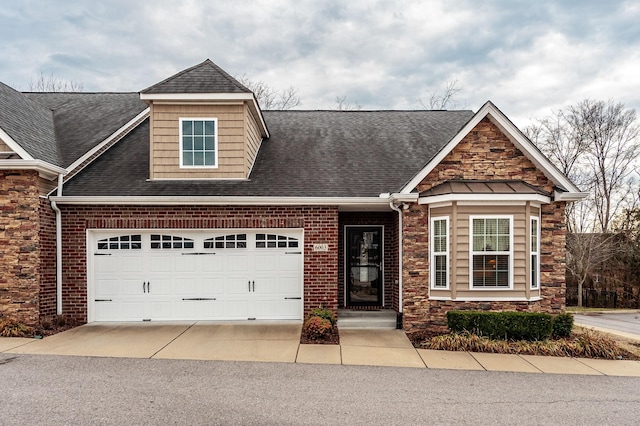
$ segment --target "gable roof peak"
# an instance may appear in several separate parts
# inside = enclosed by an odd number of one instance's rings
[[[419,172],[401,189],[399,193],[406,194],[413,192],[417,186],[444,158],[468,133],[486,117],[527,157],[563,192],[583,198],[587,195],[581,192],[574,183],[557,168],[509,118],[489,100],[488,100],[446,145],[425,165],[423,169]]]
[[[235,93],[253,93],[233,77],[209,59],[179,72],[141,91],[140,94],[173,94],[222,93],[228,94]]]

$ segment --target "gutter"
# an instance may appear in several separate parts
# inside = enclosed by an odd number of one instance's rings
[[[209,206],[244,205],[261,206],[280,205],[295,206],[302,205],[306,206],[331,205],[359,207],[387,207],[389,198],[371,197],[276,197],[266,196],[262,197],[248,196],[151,196],[143,197],[127,196],[123,197],[115,196],[64,196],[57,195],[51,199],[61,204],[76,205],[158,205],[162,206],[181,205],[205,205]]]
[[[61,212],[54,200],[51,200],[51,206],[55,213],[56,219],[56,315],[62,315],[62,235]],[[62,197],[63,181],[63,174],[58,174],[58,186],[56,196],[58,197]]]

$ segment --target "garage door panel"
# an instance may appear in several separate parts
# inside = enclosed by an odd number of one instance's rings
[[[223,293],[226,294],[238,296],[239,295],[246,297],[250,292],[250,280],[245,277],[235,277],[231,276],[222,279],[223,285]]]
[[[285,254],[278,257],[278,271],[284,271],[299,272],[300,270],[301,254]]]
[[[144,257],[140,254],[132,255],[127,253],[127,254],[118,257],[119,259],[119,265],[115,266],[121,271],[127,273],[142,273],[144,269]],[[114,256],[99,256],[102,258],[112,257]]]
[[[103,249],[99,251],[102,256],[92,256],[94,296],[93,300],[93,320],[138,321],[143,319],[166,320],[279,319],[302,319],[302,253],[299,245],[290,248],[285,245],[302,243],[294,237],[278,237],[274,246],[272,234],[262,235],[261,245],[258,245],[257,231],[242,231],[235,233],[197,232],[192,230],[166,232],[171,235],[171,244],[164,242],[165,233],[140,232],[135,243],[131,243],[134,233],[117,237],[109,235],[107,243],[98,231],[96,240]],[[113,300],[109,303],[94,301],[96,299]]]
[[[139,279],[122,279],[120,282],[122,295],[126,297],[127,296],[140,296],[144,294],[145,290],[144,282]]]
[[[230,319],[246,319],[252,317],[250,309],[250,302],[246,299],[225,299],[224,302],[225,309],[224,310],[224,317]]]
[[[255,271],[259,273],[262,272],[272,272],[277,270],[278,266],[278,260],[279,256],[275,253],[258,253],[255,257]]]
[[[192,272],[197,271],[201,262],[197,255],[190,255],[184,254],[179,256],[175,256],[174,259],[175,271],[182,273],[188,273]]]
[[[175,289],[175,293],[180,296],[187,297],[194,297],[202,292],[202,288],[203,286],[201,280],[196,277],[179,277],[174,280]]]
[[[133,300],[130,299],[119,302],[121,319],[126,321],[133,320],[140,320],[148,318],[148,312],[147,305],[146,301],[141,299]]]
[[[225,260],[223,267],[223,271],[228,272],[247,272],[248,268],[249,270],[253,264],[252,260],[249,255],[245,253],[239,254],[234,252],[224,256]]]
[[[117,320],[122,317],[119,303],[112,301],[99,301],[95,303],[96,315],[104,320]]]
[[[219,296],[224,293],[224,280],[219,277],[202,277],[199,293],[203,294],[206,297],[214,297]]]
[[[222,254],[217,253],[214,255],[209,255],[197,256],[200,261],[200,267],[203,273],[219,273],[224,270],[225,263],[226,257]]]
[[[297,276],[292,276],[288,277],[284,276],[280,276],[278,280],[278,293],[288,296],[301,296],[300,282],[299,284],[300,278]]]
[[[172,299],[165,300],[156,300],[150,303],[149,319],[153,319],[166,320],[176,319],[174,312],[176,301]]]
[[[120,282],[116,279],[111,279],[103,278],[97,280],[96,290],[95,294],[96,298],[110,298],[119,296],[121,293]]]
[[[154,277],[148,281],[147,287],[147,291],[148,295],[155,296],[166,296],[175,294],[174,285],[174,278],[170,277],[164,278]]]
[[[173,272],[175,267],[175,257],[169,253],[155,254],[149,258],[151,271],[156,272]]]

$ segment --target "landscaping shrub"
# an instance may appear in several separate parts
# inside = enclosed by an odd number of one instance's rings
[[[570,336],[573,328],[574,323],[574,319],[572,315],[568,313],[565,313],[554,316],[552,322],[552,336],[555,338],[561,338]]]
[[[33,328],[13,320],[4,318],[0,318],[0,337],[29,337],[33,336],[34,332]]]
[[[585,331],[587,332],[577,335],[570,346],[571,351],[570,356],[579,357],[595,358],[616,359],[620,357],[622,352],[613,340],[607,336],[603,334],[591,331]]]
[[[540,341],[512,341],[496,340],[470,333],[452,333],[434,337],[422,343],[420,347],[427,349],[512,354],[519,354],[553,356],[560,356],[613,359],[621,359],[625,354],[612,339],[605,335],[596,332],[588,331],[577,335],[572,339],[564,339]]]
[[[319,316],[310,316],[305,322],[303,326],[303,332],[309,339],[314,340],[319,340],[327,338],[332,333],[333,326],[330,320],[323,318]]]
[[[491,338],[511,340],[527,340],[532,341],[548,339],[552,333],[552,316],[544,313],[518,312],[495,312],[461,311],[447,311],[447,321],[449,329],[457,334],[465,332]]]
[[[320,308],[315,308],[308,314],[307,319],[314,317],[319,317],[329,321],[332,326],[336,326],[337,318],[334,312],[328,309],[319,307]]]

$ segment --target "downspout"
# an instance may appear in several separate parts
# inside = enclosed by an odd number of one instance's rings
[[[51,201],[51,206],[55,213],[56,219],[56,315],[62,315],[62,235],[61,212],[55,201]],[[63,174],[58,174],[58,181],[57,196],[62,196],[63,178]]]
[[[403,301],[403,222],[402,218],[403,216],[402,209],[396,206],[392,199],[389,203],[391,209],[398,212],[398,257],[398,287],[399,291],[398,300],[398,305],[399,309],[396,327],[402,329]]]

